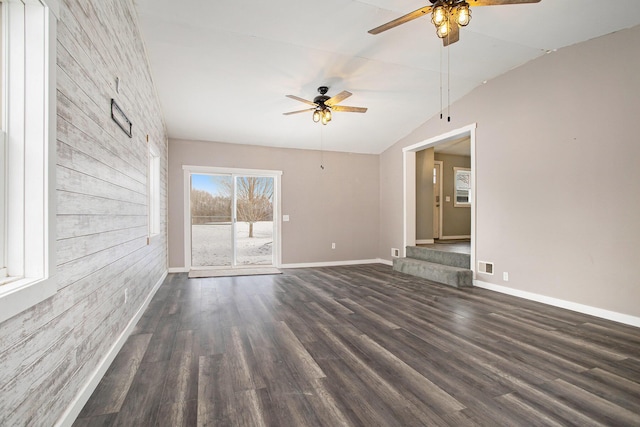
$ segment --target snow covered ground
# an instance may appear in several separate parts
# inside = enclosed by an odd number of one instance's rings
[[[232,229],[232,224],[206,224],[192,226],[192,266],[196,267],[211,266],[230,266],[232,259],[232,241],[231,237]],[[242,265],[272,265],[273,227],[273,221],[255,222],[253,231],[254,237],[249,239],[249,223],[240,222],[236,223],[237,233],[237,264]]]

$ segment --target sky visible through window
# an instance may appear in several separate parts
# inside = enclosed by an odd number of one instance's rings
[[[232,176],[225,175],[195,174],[191,174],[191,186],[192,190],[198,190],[205,191],[214,196],[225,197],[231,198],[231,188]],[[271,188],[273,188],[273,177],[258,177],[256,181],[257,188],[267,188],[270,180],[271,184]],[[240,177],[239,180],[247,180],[247,177]],[[272,197],[272,193],[269,198],[270,200]]]
[[[230,194],[227,194],[232,177],[230,176],[196,174],[192,174],[191,179],[192,184],[192,189],[205,191],[215,196],[217,195],[230,197]]]

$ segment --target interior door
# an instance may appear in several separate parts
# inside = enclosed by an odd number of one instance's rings
[[[434,196],[433,211],[433,233],[434,239],[439,239],[441,234],[440,226],[441,222],[440,218],[441,216],[441,179],[442,161],[434,161],[433,180],[433,192]]]

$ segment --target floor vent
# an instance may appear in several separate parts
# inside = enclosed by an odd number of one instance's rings
[[[478,271],[479,273],[483,273],[493,275],[494,266],[493,263],[492,263],[480,261],[478,263]]]

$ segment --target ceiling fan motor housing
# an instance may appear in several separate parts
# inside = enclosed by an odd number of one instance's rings
[[[314,103],[318,104],[321,109],[325,109],[327,107],[324,103],[331,97],[325,95],[327,93],[329,88],[326,86],[321,86],[316,90],[321,94],[314,98]]]
[[[330,99],[330,97],[325,95],[319,95],[314,98],[314,103],[318,104],[321,107],[326,107],[324,103],[329,99]]]

